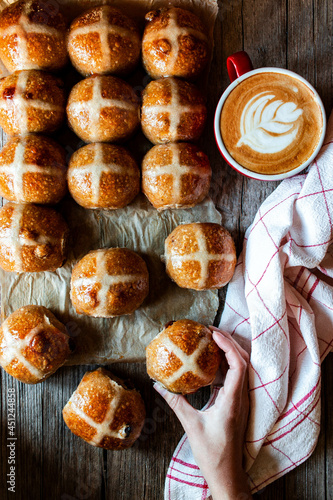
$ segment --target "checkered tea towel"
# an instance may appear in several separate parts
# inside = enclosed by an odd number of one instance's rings
[[[320,429],[320,404],[321,362],[333,347],[333,287],[329,283],[333,275],[332,221],[333,217],[333,117],[332,113],[323,147],[307,173],[283,181],[261,206],[253,223],[246,232],[243,250],[236,267],[235,275],[229,285],[220,327],[231,333],[250,353],[249,380],[250,412],[244,452],[245,463],[253,493],[257,491],[303,462],[310,456],[316,445]],[[210,496],[209,489],[195,462],[185,434],[174,453],[166,477],[165,500],[204,500]],[[218,389],[214,388],[211,400],[208,405],[212,404]]]

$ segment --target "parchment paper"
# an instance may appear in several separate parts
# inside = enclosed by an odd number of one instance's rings
[[[213,322],[218,306],[218,296],[216,291],[197,292],[180,288],[169,279],[165,272],[165,267],[160,258],[164,251],[164,240],[173,229],[181,223],[200,221],[221,223],[221,218],[210,199],[190,210],[168,210],[160,213],[152,207],[143,195],[139,195],[133,204],[121,210],[111,212],[86,210],[68,198],[62,208],[71,229],[70,253],[66,265],[55,272],[25,273],[20,274],[1,271],[2,291],[2,313],[4,318],[19,307],[29,304],[41,304],[53,311],[59,319],[63,321],[76,342],[76,351],[70,359],[69,364],[109,363],[115,361],[143,361],[146,346],[150,341],[163,327],[166,322],[186,317],[207,325]],[[92,249],[117,246],[129,248],[139,253],[146,262],[150,277],[150,293],[144,303],[134,314],[111,319],[95,318],[76,314],[71,304],[69,293],[72,268],[76,261]]]
[[[221,217],[210,198],[190,210],[169,210],[158,213],[141,193],[130,206],[114,211],[87,210],[79,206],[68,196],[57,207],[69,224],[71,237],[68,259],[63,267],[54,272],[30,273],[17,274],[0,271],[0,278],[2,290],[2,320],[18,308],[30,304],[40,304],[50,309],[63,322],[76,342],[76,350],[67,364],[106,364],[118,361],[144,361],[146,346],[168,321],[186,318],[195,320],[207,325],[213,323],[218,307],[218,291],[197,292],[180,288],[167,277],[161,257],[164,251],[164,240],[178,224],[193,222],[221,222]],[[109,319],[96,318],[75,314],[69,295],[71,271],[76,261],[93,249],[116,246],[129,248],[139,253],[147,263],[150,277],[150,293],[141,307],[132,315]],[[216,0],[178,0],[166,2],[161,0],[118,0],[103,2],[93,0],[73,1],[60,0],[66,14],[71,18],[90,6],[106,3],[118,6],[142,23],[146,11],[171,4],[188,8],[199,15],[209,29],[212,38],[214,24],[218,9]],[[68,156],[84,144],[66,128],[53,135],[67,150]],[[152,145],[145,139],[142,133],[138,133],[129,143],[125,144],[140,163],[143,155]],[[136,74],[128,80],[139,92],[148,82],[147,77],[140,68]],[[70,87],[81,78],[70,69],[65,78],[65,85]],[[207,71],[201,85],[207,88]],[[54,5],[54,0],[45,0],[46,4]],[[1,1],[2,7],[12,2]]]

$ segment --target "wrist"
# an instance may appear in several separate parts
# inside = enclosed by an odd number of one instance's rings
[[[219,475],[219,477],[215,477],[211,481],[209,477],[206,479],[212,496],[212,500],[248,500],[252,499],[250,488],[248,482],[248,477],[244,470],[240,469],[241,470],[227,471]]]

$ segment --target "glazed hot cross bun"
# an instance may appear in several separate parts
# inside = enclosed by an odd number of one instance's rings
[[[67,169],[66,164],[66,155],[65,151],[58,143],[47,137],[39,135],[30,134],[21,138],[17,137],[11,138],[5,145],[0,153],[0,195],[11,201],[18,202],[27,202],[41,204],[51,204],[58,203],[65,194],[67,190],[66,173]]]
[[[102,5],[92,8],[86,11],[74,20],[71,25],[68,37],[68,50],[71,61],[75,68],[86,77],[92,74],[117,74],[121,75],[126,74],[133,70],[139,61],[141,46],[140,34],[136,25],[129,17],[123,14],[120,10],[108,5]]]
[[[209,45],[205,27],[197,16],[191,12],[180,8],[173,7],[169,8],[163,8],[146,14],[146,25],[143,37],[142,48],[143,65],[152,78],[157,78],[169,76],[175,76],[187,79],[196,78],[203,70],[208,63],[209,55]]]
[[[70,93],[67,105],[67,114],[69,123],[76,134],[85,142],[115,142],[128,139],[139,125],[139,102],[137,97],[131,86],[126,82],[118,78],[111,76],[101,76],[95,75],[81,81],[74,86]]]
[[[142,303],[148,294],[149,288],[149,277],[147,267],[144,261],[137,253],[125,248],[108,248],[91,251],[80,260],[73,268],[71,280],[71,295],[72,303],[77,313],[97,317],[114,317],[133,313]]]
[[[3,206],[0,210],[0,265],[5,271],[26,272],[53,271],[62,266],[64,262],[66,254],[66,246],[68,235],[68,226],[60,214],[50,207],[41,206],[30,204],[17,204],[10,202]]]
[[[24,383],[35,384],[42,381],[56,371],[59,367],[63,365],[73,349],[73,344],[64,325],[47,309],[43,306],[29,305],[20,308],[7,317],[0,327],[0,364],[7,373]]]
[[[172,392],[186,394],[195,392],[201,387],[209,385],[213,382],[220,363],[220,352],[218,347],[212,337],[211,331],[203,325],[191,320],[185,319],[168,323],[165,329],[156,336],[146,348],[147,373],[153,379],[159,382],[167,389]]]
[[[129,204],[135,197],[138,193],[140,188],[140,171],[135,161],[125,148],[105,143],[94,143],[85,146],[76,151],[71,158],[68,171],[68,184],[70,193],[77,203],[86,208],[115,209],[121,208]]]
[[[50,6],[47,2],[40,0],[20,0],[5,8],[0,14],[0,57],[7,69],[11,72],[19,70],[39,69],[42,70],[56,70],[61,68],[67,63],[66,34],[66,22],[57,5]]]
[[[191,223],[181,225],[175,228],[169,235],[165,241],[165,260],[167,273],[180,287],[198,290],[204,290],[220,288],[226,285],[230,280],[234,273],[236,262],[236,254],[234,242],[229,232],[217,223]]]
[[[207,155],[200,150],[196,145],[188,143],[171,143],[173,144],[157,145],[150,149],[143,159],[142,168],[142,190],[154,207],[159,210],[163,210],[169,208],[190,208],[201,202],[208,194],[212,172]]]
[[[8,135],[22,135],[35,132],[52,132],[61,126],[65,113],[65,95],[62,81],[50,74],[43,71],[33,70],[27,70],[25,71],[19,71],[0,80],[0,125]]]
[[[110,450],[120,450],[130,448],[140,435],[145,419],[145,405],[139,392],[134,389],[127,388],[124,382],[102,367],[94,371],[86,373],[80,383],[63,410],[63,417],[66,424],[73,433],[87,442],[91,445]]]
[[[150,141],[155,144],[172,142],[197,140],[203,131],[207,113],[203,98],[198,89],[191,83],[175,78],[162,78],[158,80],[150,82],[144,90],[142,97],[141,123],[143,132]]]

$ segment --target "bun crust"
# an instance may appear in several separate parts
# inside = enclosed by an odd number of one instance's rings
[[[218,224],[212,223],[193,223],[177,226],[167,238],[165,242],[165,257],[167,274],[182,288],[188,288],[196,290],[204,290],[220,288],[226,285],[230,280],[234,273],[236,262],[236,254],[234,242],[229,232]]]
[[[65,96],[62,81],[50,74],[42,71],[32,70],[26,71],[19,71],[0,80],[0,125],[8,135],[24,135],[28,133],[51,132],[59,128],[64,118],[65,108]]]
[[[128,139],[139,125],[139,104],[137,96],[130,85],[126,82],[118,78],[110,76],[100,76],[96,75],[85,79],[76,84],[72,89],[70,93],[67,105],[67,114],[69,123],[76,134],[85,142],[115,142]]]
[[[153,379],[161,383],[167,389],[172,392],[186,394],[195,392],[201,387],[209,385],[213,382],[220,363],[220,351],[213,339],[210,330],[201,324],[191,320],[184,319],[172,323],[153,339],[147,347],[146,351],[147,373]]]
[[[28,135],[21,138],[15,137],[10,139],[5,145],[0,153],[0,195],[8,200],[16,202],[25,202],[41,204],[54,204],[59,202],[67,192],[66,170],[66,154],[63,148],[57,143],[50,138],[38,135]]]
[[[164,78],[150,82],[144,90],[142,98],[143,99],[141,117],[142,130],[146,136],[152,143],[156,144],[172,142],[198,140],[203,131],[207,113],[203,98],[197,87],[190,83],[176,78]]]
[[[133,21],[119,10],[108,5],[102,5],[88,10],[74,20],[71,24],[68,39],[68,50],[71,61],[74,66],[79,72],[85,76],[96,74],[112,74],[123,75],[127,74],[133,70],[139,62],[141,47],[141,43],[140,34],[137,27]]]
[[[0,265],[5,271],[26,272],[53,271],[62,266],[64,262],[66,253],[66,246],[68,235],[68,227],[61,215],[52,208],[30,204],[16,204],[10,202],[0,209]]]
[[[109,144],[99,143],[95,143],[84,146],[74,153],[70,160],[68,172],[68,184],[71,195],[77,203],[86,208],[115,209],[121,208],[129,204],[136,196],[139,192],[140,186],[140,170],[132,157],[125,148]]]
[[[200,75],[208,62],[209,54],[209,48],[208,39],[205,33],[205,28],[198,17],[191,12],[180,8],[171,7],[149,12],[146,16],[146,25],[143,37],[142,47],[143,63],[146,70],[153,79],[157,78],[171,76],[181,77],[187,79],[192,79]]]
[[[73,433],[94,446],[110,450],[120,450],[130,448],[140,435],[145,420],[145,407],[141,395],[134,389],[127,389],[122,381],[103,368],[99,368],[95,371],[86,373],[80,383],[63,410],[63,417],[66,424]]]
[[[212,172],[207,155],[204,153],[195,145],[187,143],[157,145],[150,149],[143,159],[142,168],[142,190],[154,207],[160,210],[171,208],[190,208],[201,202],[208,194]]]
[[[12,376],[24,383],[35,384],[44,380],[62,366],[70,354],[71,350],[71,340],[64,325],[47,309],[42,306],[29,305],[21,308],[12,313],[2,324],[0,330],[0,365]]]
[[[149,276],[145,262],[137,253],[125,248],[110,248],[92,251],[83,257],[73,268],[71,282],[71,295],[72,303],[77,313],[97,317],[112,317],[131,314],[140,306],[148,294],[149,288]]]
[[[28,70],[32,69],[53,71],[61,68],[67,63],[66,36],[66,23],[64,18],[58,9],[52,8],[50,9],[45,2],[38,0],[31,1],[27,0],[19,0],[2,10],[0,14],[0,56],[8,71],[13,72],[20,70]]]

